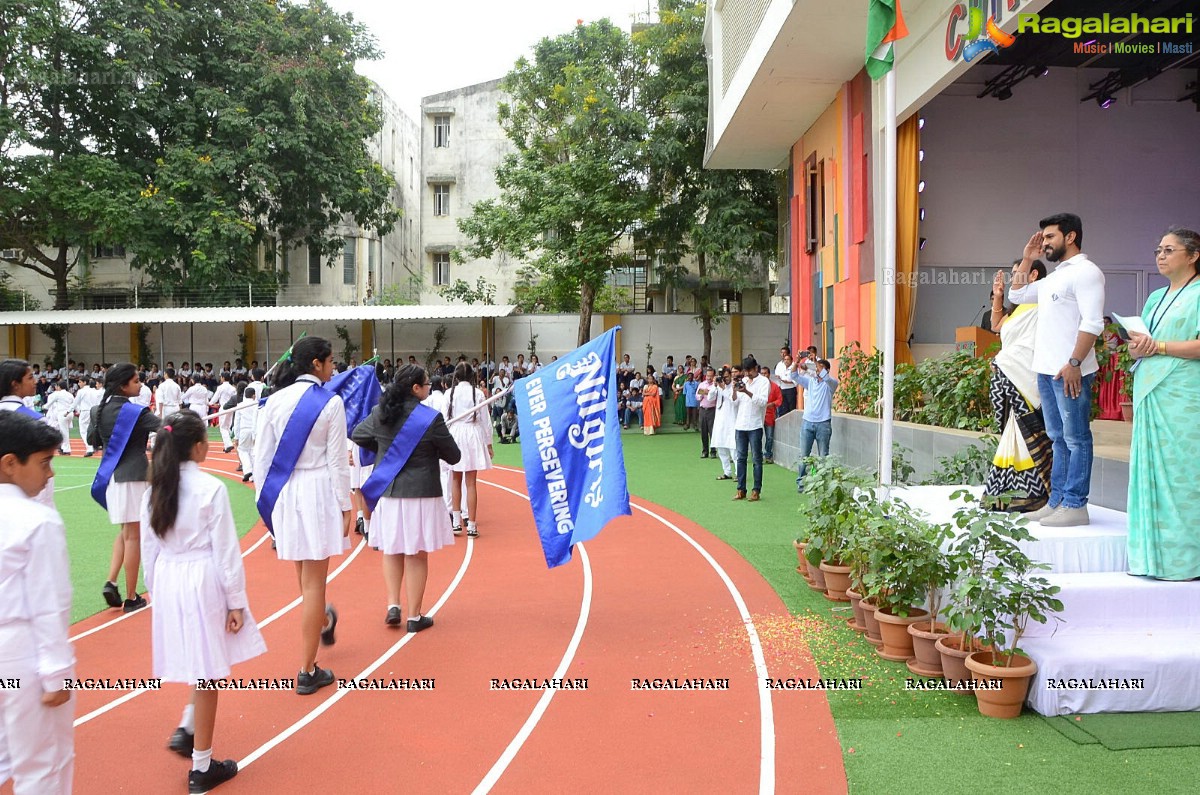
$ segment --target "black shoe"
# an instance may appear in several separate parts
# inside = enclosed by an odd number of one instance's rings
[[[365,535],[365,521],[363,517],[358,517],[356,520],[355,530],[358,535]]]
[[[701,459],[705,459],[709,458],[709,456],[707,452],[703,452],[701,456],[700,457]]]
[[[400,608],[392,606],[388,609],[385,622],[388,626],[397,626],[401,624],[403,620],[402,614]]]
[[[709,453],[709,457],[712,458],[717,458],[718,456],[715,448],[710,448]]]
[[[452,526],[452,531],[453,535],[458,536],[462,535],[463,530],[463,526],[459,525]]]
[[[716,480],[720,481],[727,480],[733,480],[732,476],[723,474],[722,475],[717,477]]]
[[[253,473],[247,472],[243,475],[242,482],[245,483],[251,480]]]
[[[243,468],[241,464],[239,464],[236,468],[235,472],[244,472]]]
[[[301,672],[297,675],[296,686],[296,693],[300,695],[311,695],[321,688],[333,684],[334,676],[331,670],[321,668],[315,664],[313,673]]]
[[[190,759],[194,748],[194,734],[181,727],[177,728],[169,740],[168,748],[181,756],[185,757]]]
[[[88,451],[90,452],[85,452],[84,457],[91,457],[94,455],[94,451]]]
[[[110,608],[117,608],[122,606],[122,599],[118,588],[115,583],[110,582],[106,582],[103,588],[102,594],[105,601]]]
[[[237,775],[238,769],[236,761],[230,759],[222,761],[211,760],[208,771],[201,772],[193,770],[188,773],[188,793],[197,795],[208,791],[231,779]]]
[[[423,615],[416,619],[409,619],[407,622],[407,632],[412,633],[418,632],[433,626],[434,622],[432,618],[428,616]]]
[[[224,453],[228,453],[232,452],[234,448],[231,446],[229,447],[225,447],[223,450]]]
[[[325,610],[325,614],[328,620],[328,627],[322,630],[320,634],[321,645],[330,646],[336,642],[335,635],[335,631],[338,619],[337,612],[331,604],[327,604]]]
[[[131,613],[148,606],[148,601],[142,596],[134,593],[135,599],[126,599],[123,603],[123,613]]]

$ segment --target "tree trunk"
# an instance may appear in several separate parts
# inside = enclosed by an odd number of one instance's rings
[[[68,253],[68,244],[64,242],[59,242],[57,256],[52,266],[56,291],[54,310],[65,310],[70,308],[71,302],[67,283],[69,267],[67,259]]]
[[[581,346],[590,341],[590,333],[596,290],[590,283],[582,282],[580,290],[580,318],[577,337],[577,345]]]
[[[698,288],[695,294],[695,298],[702,329],[703,339],[703,356],[712,364],[711,352],[712,346],[712,304],[710,291],[707,284],[706,255],[705,251],[699,251],[697,255],[698,282]]]

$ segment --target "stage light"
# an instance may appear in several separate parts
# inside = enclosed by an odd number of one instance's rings
[[[1096,97],[1096,101],[1100,108],[1106,109],[1112,106],[1116,99],[1110,94],[1106,93],[1102,93]]]
[[[1012,98],[1013,93],[1010,87],[1003,87],[995,93],[996,98],[1001,101],[1004,101]]]
[[[1049,75],[1050,71],[1048,67],[1041,66],[1043,67],[1035,67],[1036,72],[1035,79]]]
[[[923,149],[919,149],[918,154],[918,158],[919,162],[923,162],[925,154]]]
[[[922,129],[925,125],[925,120],[923,117],[919,117],[918,122],[918,130]]]
[[[919,250],[923,250],[925,247],[927,242],[927,238],[921,237],[919,240]]]
[[[925,221],[926,211],[924,207],[920,207],[919,210],[919,221]]]
[[[918,192],[920,193],[924,191],[926,184],[925,180],[920,180],[918,184]]]

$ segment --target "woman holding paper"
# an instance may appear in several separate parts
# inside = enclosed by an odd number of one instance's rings
[[[428,553],[455,542],[443,500],[440,460],[455,465],[462,455],[439,410],[423,404],[432,389],[424,368],[407,364],[397,371],[396,377],[370,415],[352,431],[353,442],[377,453],[375,472],[363,487],[365,500],[377,499],[372,516],[372,541],[383,553],[383,570],[388,602],[385,624],[396,627],[402,623],[401,596],[404,590],[408,604],[407,632],[418,632],[433,625],[433,619],[423,614],[423,598],[428,572]]]
[[[1004,272],[998,269],[993,282],[992,293],[993,304],[992,328],[999,330],[1002,348],[993,360],[990,393],[997,427],[1001,429],[1000,442],[985,482],[985,499],[998,507],[1017,512],[1033,512],[1045,506],[1049,496],[1052,459],[1052,444],[1045,431],[1036,374],[1031,367],[1037,323],[1037,303],[1023,304],[1006,312],[1003,304]],[[1046,275],[1046,266],[1039,261],[1033,263],[1028,276],[1030,283]],[[1007,492],[1020,493],[1001,506],[998,498]]]
[[[1200,447],[1200,376],[1200,234],[1193,230],[1174,228],[1167,231],[1154,251],[1158,271],[1169,280],[1169,286],[1151,293],[1141,315],[1148,333],[1130,329],[1130,354],[1138,359],[1133,394],[1135,420],[1131,449],[1128,506],[1129,525],[1128,540],[1129,573],[1176,581],[1200,578],[1200,535],[1194,521],[1195,508],[1200,502],[1200,464],[1196,455]]]

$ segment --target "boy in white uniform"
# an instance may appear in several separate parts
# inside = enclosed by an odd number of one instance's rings
[[[13,412],[0,412],[0,512],[6,517],[4,533],[0,534],[0,665],[7,677],[20,678],[20,687],[0,689],[0,785],[12,777],[14,795],[52,795],[71,792],[73,773],[73,711],[64,681],[74,678],[75,657],[68,639],[72,593],[64,526],[57,512],[34,500],[53,476],[52,460],[61,435],[47,424]]]
[[[75,396],[73,410],[78,414],[80,435],[84,441],[85,447],[84,457],[90,457],[94,455],[94,448],[87,440],[90,427],[90,412],[93,407],[98,405],[103,395],[103,391],[97,388],[94,380],[81,378],[79,388]]]
[[[60,433],[62,440],[60,446],[60,455],[71,455],[70,438],[71,421],[73,414],[74,399],[70,392],[64,389],[64,381],[56,381],[52,390],[47,396],[45,405],[46,411],[46,422]]]

